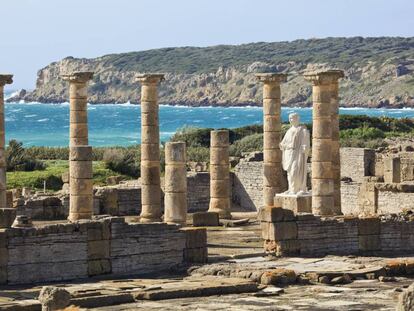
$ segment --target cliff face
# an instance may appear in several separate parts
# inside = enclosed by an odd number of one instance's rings
[[[335,38],[304,40],[274,43],[257,43],[235,46],[221,46],[202,48],[187,47],[181,48],[169,48],[138,52],[108,55],[92,59],[77,59],[69,57],[49,65],[39,71],[35,90],[9,100],[19,100],[45,102],[60,102],[68,100],[68,88],[65,82],[58,78],[60,74],[74,71],[89,70],[95,72],[94,80],[90,82],[89,99],[90,103],[137,103],[140,95],[139,84],[134,80],[137,74],[143,72],[166,72],[166,80],[160,85],[160,102],[166,104],[174,104],[198,106],[203,105],[258,105],[261,101],[261,85],[255,80],[254,72],[285,72],[289,74],[288,82],[282,86],[283,104],[287,106],[308,106],[311,102],[311,85],[303,79],[302,74],[307,70],[336,67],[344,70],[346,76],[340,84],[341,105],[351,107],[359,106],[372,107],[414,107],[414,38],[357,38]]]

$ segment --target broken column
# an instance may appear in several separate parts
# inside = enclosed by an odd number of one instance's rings
[[[333,144],[333,133],[337,131],[333,127],[333,110],[332,105],[333,99],[332,84],[343,76],[343,71],[332,70],[330,71],[310,73],[305,74],[305,79],[313,83],[313,122],[312,145],[312,212],[316,215],[338,215],[342,212],[335,209],[334,190],[334,177],[338,178],[333,171],[333,160],[339,146],[339,144]],[[339,164],[339,158],[335,161]]]
[[[70,136],[69,173],[70,179],[69,186],[70,198],[69,221],[75,221],[85,219],[91,219],[93,214],[93,185],[92,162],[92,147],[88,145],[87,101],[87,82],[93,78],[93,72],[77,72],[67,75],[63,75],[62,78],[70,83]]]
[[[210,155],[210,199],[209,212],[214,212],[218,213],[220,218],[227,219],[231,219],[230,187],[229,168],[229,130],[216,130],[211,132]]]
[[[165,210],[164,217],[164,222],[176,224],[186,224],[187,214],[187,186],[186,163],[186,146],[184,142],[167,142],[165,148],[165,183],[164,194],[165,192],[164,201]]]
[[[5,126],[4,109],[5,111],[4,102],[4,85],[13,83],[13,75],[7,74],[0,74],[0,228],[7,228],[11,226],[14,220],[16,213],[15,209],[7,208],[6,179],[6,168],[5,145]]]
[[[141,90],[141,178],[142,208],[140,218],[141,222],[160,222],[162,213],[161,206],[160,168],[160,155],[159,144],[160,138],[158,116],[159,107],[158,104],[158,93],[157,88],[160,81],[164,80],[164,74],[143,74],[138,76],[137,80],[142,83]]]
[[[281,97],[280,84],[287,81],[287,74],[269,73],[263,73],[261,74],[256,74],[257,79],[263,83],[263,113],[264,117],[263,130],[263,155],[264,159],[263,170],[264,177],[263,184],[263,190],[264,206],[274,206],[274,198],[276,194],[281,192],[282,168],[281,162],[282,158],[282,153],[279,146],[281,138]]]

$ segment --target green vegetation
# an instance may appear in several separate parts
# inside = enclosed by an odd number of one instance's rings
[[[68,148],[35,147],[23,148],[21,144],[15,141],[10,141],[8,151],[8,165],[7,182],[9,188],[24,187],[43,188],[43,183],[46,179],[47,189],[58,190],[62,185],[61,175],[68,170]],[[342,147],[359,147],[374,148],[386,146],[385,138],[406,137],[414,137],[414,119],[397,119],[385,117],[378,118],[361,115],[354,116],[346,115],[340,115],[340,142]],[[126,179],[136,178],[140,176],[140,150],[139,145],[127,147],[106,147],[94,148],[93,176],[95,185],[104,185],[108,176],[121,175]],[[181,129],[172,137],[170,141],[184,141],[187,145],[187,161],[202,162],[209,162],[210,128],[194,128],[186,127]],[[230,155],[240,157],[244,152],[261,151],[263,147],[263,130],[261,125],[253,125],[229,130],[230,138]],[[11,168],[22,168],[21,163],[37,163],[33,166],[26,164],[23,167],[33,167],[33,171],[20,171]],[[161,147],[161,170],[164,171],[165,161],[163,149]],[[289,124],[282,124],[282,135],[289,128]],[[306,125],[311,131],[311,124]]]
[[[15,140],[10,140],[7,148],[6,149],[6,163],[7,171],[28,171],[41,170],[45,169],[44,164],[40,161],[36,160],[27,153],[22,143]]]
[[[412,57],[412,50],[414,46],[414,38],[388,37],[365,38],[361,37],[351,38],[332,38],[301,40],[268,43],[264,42],[245,44],[235,46],[229,45],[221,45],[209,47],[187,47],[167,48],[119,54],[107,55],[99,59],[106,66],[122,70],[145,72],[201,73],[215,71],[221,66],[243,66],[259,61],[277,64],[289,62],[302,63],[329,63],[345,69],[356,63],[365,63],[371,61],[381,63],[391,60],[396,62],[400,59],[408,59]]]

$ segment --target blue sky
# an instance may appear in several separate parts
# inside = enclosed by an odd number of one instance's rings
[[[210,0],[206,1],[188,0],[11,0],[0,0],[0,72],[9,72],[15,74],[15,82],[13,88],[34,88],[37,70],[52,62],[67,56],[82,57],[94,57],[106,54],[175,46],[205,46],[221,44],[236,44],[263,41],[281,41],[316,37],[321,38],[331,36],[414,36],[414,0]]]

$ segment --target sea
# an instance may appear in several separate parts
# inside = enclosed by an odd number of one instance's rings
[[[69,103],[46,104],[34,102],[26,103],[5,103],[6,142],[13,139],[23,142],[23,146],[68,146],[69,136]],[[247,125],[262,124],[262,107],[193,107],[161,105],[159,113],[160,135],[162,141],[168,141],[177,130],[186,127],[215,128],[235,128]],[[140,144],[140,105],[126,104],[100,104],[88,105],[89,144],[93,146],[124,146]],[[414,119],[414,109],[340,108],[340,114],[378,116],[387,116],[397,118],[409,117]],[[282,107],[282,121],[287,121],[290,113],[295,112],[299,114],[303,123],[312,122],[312,108],[298,108]],[[5,92],[5,98],[11,95],[11,92]]]

